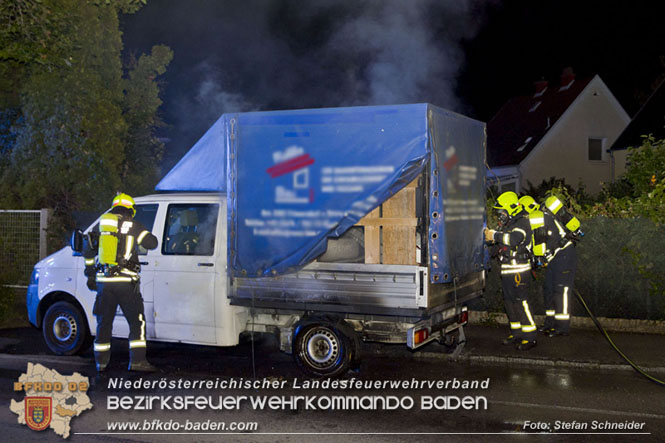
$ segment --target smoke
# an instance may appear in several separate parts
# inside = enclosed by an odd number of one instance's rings
[[[125,21],[125,35],[128,46],[166,43],[174,49],[175,57],[166,75],[165,120],[170,125],[166,167],[182,155],[222,113],[262,110],[429,102],[452,110],[464,112],[465,106],[456,96],[456,79],[464,63],[463,42],[474,37],[482,24],[486,2],[478,0],[332,0],[284,1],[241,0],[184,2],[162,0],[153,2]]]

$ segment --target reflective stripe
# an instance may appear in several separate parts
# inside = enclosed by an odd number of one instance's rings
[[[127,269],[123,269],[120,271],[123,275],[124,274],[132,276],[138,276],[138,273],[131,271]]]
[[[131,201],[126,199],[119,199],[115,201],[114,200],[113,206],[121,205],[126,206],[132,207],[134,204],[135,203]]]
[[[130,235],[127,235],[126,240],[126,247],[124,256],[125,260],[129,260],[131,257],[133,250],[134,241],[134,237]]]
[[[146,341],[144,340],[134,340],[129,342],[129,347],[131,348],[146,347]]]
[[[539,226],[544,224],[544,218],[540,217],[538,218],[530,218],[529,220],[533,226],[534,225]]]
[[[512,274],[516,274],[528,271],[531,269],[531,265],[524,265],[524,267],[522,268],[511,269],[501,270],[501,274],[504,275]]]
[[[87,266],[94,265],[95,261],[95,259],[85,259],[85,265]]]
[[[516,263],[514,259],[513,262],[515,262],[515,263],[507,264],[509,263],[501,264],[501,269],[510,269],[523,268],[526,266],[530,266],[530,264],[528,263]]]
[[[531,314],[529,309],[528,302],[525,300],[523,300],[522,303],[523,306],[528,319],[529,319],[530,325],[534,327],[534,331],[535,329],[535,322],[534,322]],[[522,329],[524,332],[524,325]]]
[[[555,219],[554,220],[555,224],[558,230],[561,237],[565,237],[566,233],[566,232],[562,225]]]
[[[570,319],[570,315],[568,314],[557,314],[556,316],[555,314],[555,319],[558,320],[568,320]]]
[[[521,323],[517,322],[511,322],[510,325],[511,329],[521,329]]]
[[[558,209],[562,206],[562,203],[557,199],[554,200],[554,201],[550,203],[551,204],[547,206],[549,210],[555,213],[559,210]]]
[[[145,230],[141,232],[137,239],[137,243],[140,244],[147,234],[149,234],[149,231]]]
[[[514,228],[513,231],[519,232],[523,234],[526,239],[526,232],[523,230],[519,228]]]
[[[554,316],[555,314],[555,310],[547,310],[546,312],[546,316]]]
[[[111,347],[111,344],[109,343],[94,343],[94,351],[99,352],[109,351]]]
[[[503,242],[505,245],[509,245],[510,239],[510,234],[504,234],[503,237]]]
[[[556,249],[548,258],[547,256],[547,261],[549,262],[553,260],[557,253],[573,245],[573,243],[574,242],[570,241],[561,247]]]
[[[117,218],[102,218],[100,221],[100,226],[109,226],[117,228],[118,226],[118,222]]]
[[[563,314],[568,314],[568,287],[564,287],[563,298]]]
[[[143,314],[139,314],[139,320],[141,323],[141,328],[140,339],[145,342],[145,322],[143,316]]]
[[[115,276],[111,277],[107,277],[102,274],[102,275],[97,274],[96,279],[97,282],[132,282],[134,279],[131,277]]]
[[[538,328],[534,325],[530,325],[532,326],[523,326],[521,331],[526,333],[535,331]]]

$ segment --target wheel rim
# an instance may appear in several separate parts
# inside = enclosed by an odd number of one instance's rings
[[[340,354],[340,346],[339,339],[335,333],[326,327],[315,327],[306,333],[304,338],[305,348],[305,356],[308,364],[319,369],[327,369],[334,366],[338,361]]]
[[[56,340],[61,343],[67,343],[73,341],[76,336],[77,332],[77,326],[76,321],[72,315],[64,313],[60,313],[53,323],[53,334]]]

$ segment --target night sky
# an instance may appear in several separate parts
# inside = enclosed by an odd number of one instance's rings
[[[319,0],[297,1],[267,0],[152,0],[136,14],[122,18],[126,53],[147,52],[153,44],[166,44],[174,50],[174,59],[162,79],[164,105],[161,116],[168,126],[159,132],[167,139],[164,173],[173,165],[223,112],[429,102],[487,122],[511,96],[532,93],[533,82],[542,78],[557,82],[562,69],[570,65],[578,76],[600,75],[631,116],[636,112],[665,70],[665,31],[662,1],[545,1],[401,0],[347,1]]]

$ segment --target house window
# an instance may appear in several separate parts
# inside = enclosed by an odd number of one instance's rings
[[[588,157],[589,161],[603,161],[603,152],[604,138],[588,138]]]

